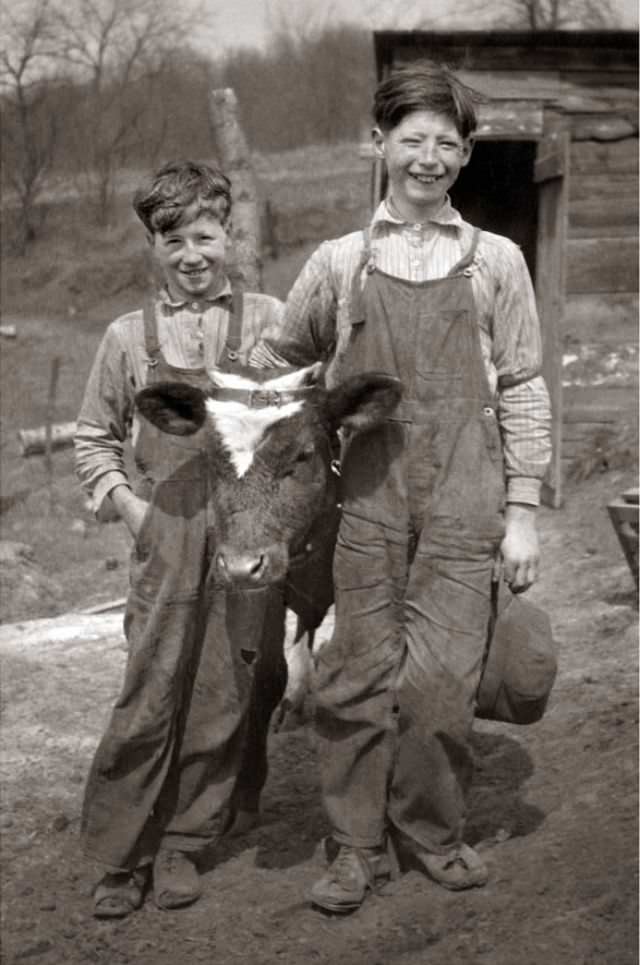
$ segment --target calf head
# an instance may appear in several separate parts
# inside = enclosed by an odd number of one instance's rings
[[[166,433],[178,435],[202,434],[202,445],[207,457],[215,549],[212,562],[216,579],[256,586],[277,582],[285,577],[291,558],[304,551],[311,529],[335,497],[335,478],[332,473],[332,445],[339,427],[348,433],[368,431],[383,422],[397,404],[401,394],[401,382],[383,373],[366,373],[351,377],[329,390],[319,380],[319,365],[274,376],[274,370],[249,370],[241,375],[212,371],[213,386],[208,392],[180,383],[161,383],[139,391],[135,400],[142,415]]]

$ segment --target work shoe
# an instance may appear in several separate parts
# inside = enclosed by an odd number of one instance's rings
[[[149,867],[145,866],[131,872],[111,873],[105,874],[95,887],[93,893],[94,904],[93,913],[96,918],[124,918],[142,906],[148,878]]]
[[[364,850],[374,875],[375,882],[383,883],[399,878],[400,870],[398,861],[391,838],[387,838],[386,845],[380,848]],[[331,865],[339,853],[341,846],[332,836],[326,836],[321,840],[320,849],[320,854],[323,858],[327,867]]]
[[[377,851],[373,849],[360,849],[342,845],[327,871],[313,886],[310,893],[312,904],[330,912],[347,913],[356,910],[363,902],[368,891],[375,889],[376,877],[373,863],[377,855]]]
[[[481,887],[487,883],[489,875],[487,866],[479,854],[472,848],[465,844],[459,844],[449,852],[443,855],[422,851],[415,854],[420,866],[428,876],[442,886],[451,890],[462,890],[474,887]]]
[[[153,867],[153,887],[155,904],[162,909],[170,909],[182,907],[191,904],[201,896],[201,886],[199,874],[192,860],[180,851],[170,850],[160,850],[156,856]]]

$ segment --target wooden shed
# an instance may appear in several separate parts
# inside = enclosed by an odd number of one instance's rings
[[[544,370],[554,407],[554,454],[545,497],[553,505],[560,506],[564,471],[582,442],[599,428],[619,426],[625,419],[633,425],[636,417],[638,318],[638,37],[635,31],[585,32],[386,31],[373,34],[378,79],[395,67],[422,57],[445,62],[486,98],[479,111],[480,125],[472,158],[452,192],[452,199],[465,218],[479,226],[509,236],[521,246],[535,283],[544,343]],[[373,204],[385,191],[385,175],[381,162],[373,162]]]

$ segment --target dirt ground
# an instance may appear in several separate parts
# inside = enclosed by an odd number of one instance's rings
[[[77,837],[82,790],[91,755],[119,687],[124,658],[120,611],[7,624],[0,628],[2,679],[2,960],[8,965],[31,961],[44,965],[172,965],[191,962],[252,965],[484,965],[630,965],[637,962],[637,600],[630,573],[605,510],[607,501],[638,481],[628,472],[606,472],[569,487],[563,510],[542,510],[543,577],[530,596],[550,612],[559,649],[559,675],[545,719],[529,728],[477,723],[477,771],[466,838],[486,853],[492,876],[487,888],[459,894],[445,892],[413,871],[389,885],[349,918],[327,917],[311,909],[305,894],[323,866],[317,845],[327,828],[320,802],[312,725],[270,736],[271,769],[259,827],[244,836],[227,839],[215,853],[203,857],[204,895],[196,905],[178,912],[161,912],[148,899],[142,911],[122,922],[102,923],[92,918],[89,894],[97,871],[78,860]],[[56,607],[76,605],[59,580]],[[112,529],[107,553],[118,554],[118,533]]]

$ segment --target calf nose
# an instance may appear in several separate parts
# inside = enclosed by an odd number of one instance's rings
[[[217,553],[216,562],[218,571],[228,582],[250,584],[260,583],[264,580],[268,565],[268,556],[264,554],[247,554],[223,552]]]

